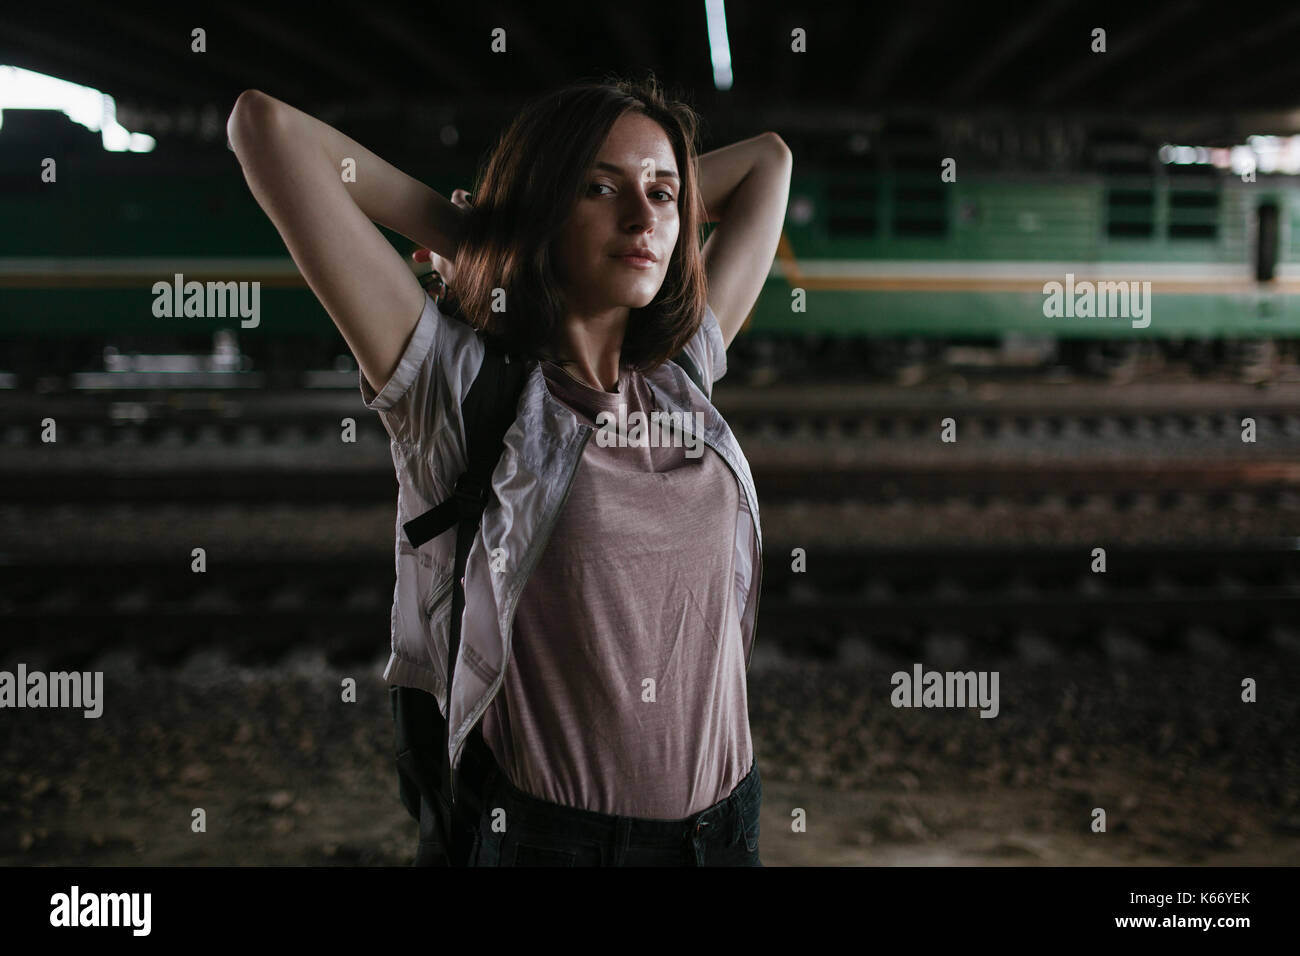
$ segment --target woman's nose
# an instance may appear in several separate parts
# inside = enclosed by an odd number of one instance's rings
[[[658,221],[658,212],[649,196],[642,192],[633,191],[626,207],[625,218],[631,220],[640,222],[648,225]]]

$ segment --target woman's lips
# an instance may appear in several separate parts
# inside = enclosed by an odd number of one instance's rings
[[[649,268],[654,266],[654,261],[648,258],[637,256],[618,256],[614,258],[635,267],[644,268]]]

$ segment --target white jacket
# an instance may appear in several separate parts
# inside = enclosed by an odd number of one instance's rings
[[[530,359],[515,421],[504,436],[504,450],[491,478],[493,492],[468,557],[465,575],[465,606],[449,714],[445,683],[455,539],[454,528],[416,549],[407,540],[401,526],[448,498],[467,461],[461,405],[482,363],[485,348],[473,329],[459,319],[445,317],[427,294],[423,313],[392,377],[377,395],[362,375],[358,376],[365,406],[378,412],[391,439],[391,451],[399,487],[396,524],[396,580],[391,618],[391,656],[383,674],[385,681],[431,692],[449,723],[449,758],[458,767],[464,740],[500,688],[509,656],[516,604],[556,522],[592,429],[549,393],[539,362]],[[743,490],[735,541],[735,584],[747,671],[751,658],[762,573],[762,550],[758,503],[749,465],[729,427],[710,401],[712,385],[726,373],[725,348],[715,314],[706,306],[705,318],[685,349],[708,383],[703,394],[676,363],[667,362],[646,376],[658,404],[694,427],[696,411],[704,414],[703,441],[717,452],[736,475]],[[488,560],[496,552],[501,570],[493,573]]]

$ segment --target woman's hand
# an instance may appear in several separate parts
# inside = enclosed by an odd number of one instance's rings
[[[442,278],[444,286],[442,289],[433,288],[429,290],[440,296],[445,295],[446,287],[453,286],[455,279],[455,266],[453,261],[447,259],[428,249],[417,249],[413,254],[413,259],[417,262],[430,262],[433,270]],[[463,189],[455,189],[452,195],[451,202],[465,213],[472,207],[468,192]]]

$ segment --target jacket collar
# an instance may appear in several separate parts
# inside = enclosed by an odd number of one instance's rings
[[[721,443],[729,437],[729,429],[712,403],[699,392],[685,372],[674,362],[666,362],[644,376],[651,386],[652,393],[661,401],[668,411],[683,414],[691,413],[687,420],[693,429],[694,421],[693,413],[704,413],[705,437],[715,443]],[[534,420],[548,420],[556,430],[555,434],[562,436],[561,444],[567,445],[573,434],[580,433],[585,426],[577,422],[570,410],[550,394],[540,362],[535,358],[528,358],[528,377],[520,400],[519,415]]]

